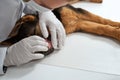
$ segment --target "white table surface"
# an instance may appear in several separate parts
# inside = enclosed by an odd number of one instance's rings
[[[77,33],[67,36],[65,45],[63,49],[59,51],[54,52],[54,53],[42,60],[32,62],[22,66],[18,67],[13,67],[9,68],[7,72],[4,76],[0,76],[0,80],[45,80],[90,80],[120,80],[120,49],[119,42],[116,41],[112,39],[108,38],[85,33]],[[102,4],[97,4],[84,2],[80,2],[73,5],[74,6],[83,8],[95,14],[102,16],[102,17],[110,19],[114,21],[120,21],[120,9],[119,11],[120,4],[120,0],[104,0]]]

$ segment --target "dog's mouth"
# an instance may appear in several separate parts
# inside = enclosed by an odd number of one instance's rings
[[[40,53],[45,55],[46,56],[50,54],[54,51],[54,49],[52,45],[52,43],[50,39],[50,37],[46,39],[45,39],[48,44],[48,51],[38,51],[34,53]]]
[[[50,40],[46,39],[45,39],[48,44],[48,49],[53,48],[52,43]]]

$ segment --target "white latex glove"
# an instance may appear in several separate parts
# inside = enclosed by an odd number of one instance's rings
[[[44,37],[47,38],[49,35],[48,30],[49,30],[51,37],[52,44],[55,49],[59,49],[60,48],[64,45],[65,35],[65,31],[62,24],[61,23],[55,16],[51,11],[46,11],[48,12],[40,13],[39,18],[40,16],[40,21],[39,21],[41,28],[40,26],[41,30],[41,31]]]
[[[22,64],[27,63],[33,60],[40,59],[44,58],[44,55],[39,53],[34,53],[37,51],[47,51],[48,49],[48,43],[42,38],[38,36],[31,36],[29,37],[24,39],[14,44],[8,48],[6,57],[4,63],[5,66],[12,66],[13,65],[18,66]]]
[[[52,44],[55,49],[60,49],[64,44],[65,38],[66,36],[65,31],[62,24],[56,17],[50,9],[43,7],[39,5],[32,0],[28,2],[29,6],[29,10],[30,8],[33,9],[34,9],[39,12],[39,16],[40,20],[39,22],[41,31],[44,37],[46,38],[49,36],[48,29],[50,32]]]

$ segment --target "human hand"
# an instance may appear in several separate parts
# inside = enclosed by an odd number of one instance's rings
[[[56,17],[51,10],[42,6],[41,6],[32,0],[28,2],[29,9],[30,8],[32,9],[30,10],[35,10],[39,12],[39,17],[40,21],[39,22],[41,31],[44,37],[47,38],[50,34],[51,36],[52,46],[56,49],[60,49],[64,44],[66,35],[65,32],[65,31],[62,24]]]
[[[33,60],[40,59],[44,58],[44,55],[40,53],[36,53],[34,52],[43,51],[47,51],[48,49],[48,43],[42,38],[38,36],[31,36],[29,37],[28,37],[14,44],[8,48],[6,57],[4,63],[5,66],[11,66],[15,65],[16,66],[24,64],[29,62]]]
[[[45,11],[47,12],[39,13],[39,18],[40,18],[39,22],[41,31],[44,37],[46,38],[50,35],[51,35],[51,39],[53,47],[56,49],[57,49],[61,48],[64,44],[65,38],[66,36],[65,31],[62,24],[56,17],[53,13],[52,11]]]

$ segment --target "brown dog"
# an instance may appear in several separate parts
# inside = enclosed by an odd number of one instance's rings
[[[119,42],[120,40],[120,23],[118,22],[116,22],[106,19],[103,18],[93,14],[83,9],[79,8],[75,8],[69,5],[68,5],[61,7],[54,10],[53,11],[53,12],[59,20],[63,23],[66,33],[67,34],[69,34],[78,31],[76,32],[81,31],[89,33],[92,33],[97,35],[101,35],[114,38],[118,40]],[[42,36],[39,24],[39,20],[38,13],[34,14],[28,14],[24,16],[19,20],[16,23],[16,24],[14,28],[10,34],[7,40],[4,41],[0,43],[1,45],[5,46],[9,46],[19,41],[24,38],[29,36],[34,35]],[[43,52],[43,54],[47,55],[51,53],[51,50],[52,50],[53,52],[53,48],[46,53],[47,52]]]

